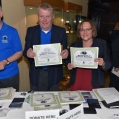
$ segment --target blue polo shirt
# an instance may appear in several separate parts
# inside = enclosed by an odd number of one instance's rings
[[[20,38],[16,29],[8,25],[3,22],[2,23],[2,28],[0,30],[0,61],[2,61],[8,58],[17,52],[18,52],[22,51],[22,47],[21,43]],[[0,80],[4,80],[4,79],[12,77],[19,73],[17,61],[15,61],[5,66],[6,67],[2,70],[0,70]]]

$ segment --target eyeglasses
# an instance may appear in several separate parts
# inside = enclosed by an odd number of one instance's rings
[[[88,28],[86,29],[81,29],[78,31],[85,32],[83,31],[90,32],[88,31],[92,30],[92,28]]]

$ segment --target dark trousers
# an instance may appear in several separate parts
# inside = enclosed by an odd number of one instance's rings
[[[0,88],[1,88],[14,87],[12,88],[16,89],[16,91],[19,91],[19,74],[18,74],[14,76],[3,80],[0,80]]]
[[[119,91],[119,77],[118,77],[112,73],[110,71],[110,82],[109,87],[112,87],[117,88],[115,89]]]
[[[40,79],[37,80],[39,80],[39,84],[38,87],[34,86],[31,84],[30,86],[31,90],[38,91],[58,91],[59,87],[59,83],[55,85],[53,85],[49,90],[48,87],[48,71],[46,70],[41,69],[39,70],[40,72],[39,71]]]

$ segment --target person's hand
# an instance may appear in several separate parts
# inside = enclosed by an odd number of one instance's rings
[[[109,31],[109,34],[113,33],[111,32],[113,31]]]
[[[95,57],[94,62],[98,62],[98,65],[104,67],[105,66],[105,62],[104,62],[103,58],[96,58]]]
[[[68,56],[68,50],[66,48],[64,51],[63,49],[60,55],[62,56],[62,59],[66,59]]]
[[[3,70],[5,67],[7,63],[7,62],[8,61],[4,60],[0,62],[0,70]]]
[[[77,68],[73,65],[74,64],[68,63],[68,65],[67,65],[69,70],[72,70],[73,68]]]
[[[32,48],[29,48],[27,51],[27,57],[32,58],[36,57],[35,56],[35,53],[33,52]]]
[[[119,68],[114,68],[114,71],[118,72],[119,70]]]

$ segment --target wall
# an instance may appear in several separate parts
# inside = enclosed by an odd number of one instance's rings
[[[31,8],[27,6],[25,7],[26,13],[26,19],[27,23],[26,24],[27,28],[29,26],[37,25],[36,24],[38,20],[37,15],[37,7],[31,7],[34,9],[29,9]],[[83,16],[87,16],[88,4],[88,0],[72,0],[74,1],[70,0],[63,0],[66,2],[71,2],[77,4],[82,5],[83,11],[82,9],[82,14],[81,15]],[[56,20],[53,22],[57,23],[56,22],[61,26],[64,26],[60,23],[60,19],[59,21],[58,17],[61,16],[62,13],[59,13],[60,15],[59,14],[58,16],[58,11],[57,14],[55,14],[57,18],[57,21]],[[72,17],[73,19],[74,15],[73,14],[73,18],[70,14],[70,19]]]
[[[4,21],[8,24],[14,27],[18,30],[21,40],[23,48],[24,48],[25,41],[26,29],[29,26],[31,26],[35,24],[36,26],[37,20],[37,14],[32,15],[34,14],[31,13],[37,13],[37,9],[36,7],[33,11],[29,11],[29,12],[26,16],[25,9],[26,11],[30,8],[27,9],[27,7],[24,7],[23,0],[2,0],[2,5],[4,16]],[[22,57],[19,62],[20,78],[20,91],[28,91],[30,88],[29,83],[29,79],[28,72],[29,72],[27,63],[26,62],[23,57]],[[83,14],[83,16],[87,16],[87,6],[88,0],[65,0],[66,2],[70,2],[78,4],[83,6],[82,16]],[[69,34],[68,38],[70,38],[73,42],[76,35],[74,36],[73,34]],[[26,24],[26,20],[28,21],[29,18],[30,21],[28,22]]]
[[[5,22],[10,25],[16,28],[18,30],[21,40],[23,48],[25,43],[26,26],[25,12],[25,8],[23,4],[23,0],[2,0],[2,7],[3,11],[4,21]],[[25,91],[29,90],[29,82],[28,71],[28,67],[23,57],[22,57],[19,62],[20,78],[20,91]]]
[[[69,2],[77,4],[82,5],[83,9],[82,12],[82,16],[87,16],[88,6],[88,0],[64,0],[65,2]]]

